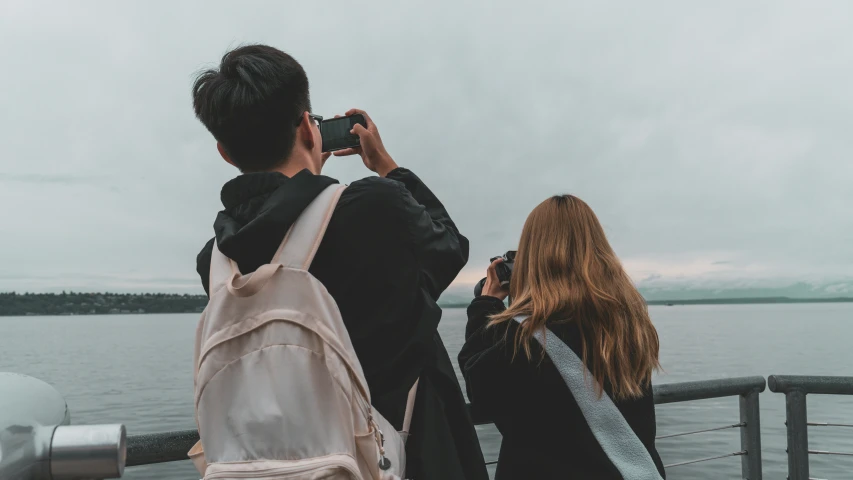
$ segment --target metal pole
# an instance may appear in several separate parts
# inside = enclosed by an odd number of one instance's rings
[[[760,428],[759,389],[754,389],[748,393],[739,397],[740,409],[740,420],[744,425],[741,429],[741,450],[747,452],[742,458],[742,478],[749,480],[762,480],[761,432]]]
[[[786,418],[787,434],[788,476],[789,480],[809,480],[808,435],[806,393],[800,390],[794,389],[786,393]]]

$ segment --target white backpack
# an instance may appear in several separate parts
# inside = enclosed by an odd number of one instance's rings
[[[210,275],[210,300],[198,325],[195,348],[195,412],[201,440],[189,453],[206,480],[267,479],[332,479],[387,480],[403,478],[405,470],[405,438],[409,427],[417,381],[409,393],[402,432],[397,433],[388,421],[372,408],[367,383],[336,304],[323,285],[308,271],[344,186],[330,185],[309,205],[285,237],[271,262],[248,275],[241,275],[235,263],[213,247]]]

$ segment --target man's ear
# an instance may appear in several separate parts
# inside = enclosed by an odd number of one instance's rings
[[[217,142],[217,149],[221,156],[226,162],[235,167],[239,168],[231,159],[230,157],[220,142]]]
[[[308,112],[304,112],[302,116],[302,120],[297,128],[297,138],[304,143],[307,150],[310,151],[314,148],[315,140],[314,132],[315,126],[314,120],[310,118]]]

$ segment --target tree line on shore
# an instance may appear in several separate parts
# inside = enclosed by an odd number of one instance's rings
[[[206,295],[172,294],[155,293],[151,294],[87,293],[64,292],[60,293],[23,293],[9,292],[0,294],[0,316],[66,315],[131,314],[154,313],[197,313],[202,311],[209,300]]]

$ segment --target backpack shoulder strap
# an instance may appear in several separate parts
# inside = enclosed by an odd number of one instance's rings
[[[286,267],[307,270],[311,263],[322,240],[336,205],[341,194],[346,187],[345,185],[334,184],[327,187],[310,203],[287,233],[272,260],[271,264],[280,264]]]
[[[407,396],[407,401],[404,413],[404,418],[401,433],[405,434],[404,441],[405,444],[405,439],[408,435],[410,428],[418,387],[419,379],[417,379],[411,388]]]
[[[534,335],[556,367],[581,410],[592,432],[606,454],[625,480],[661,480],[660,474],[645,445],[641,442],[606,392],[599,398],[596,392],[597,382],[577,354],[556,335],[547,328]],[[513,319],[520,324],[528,317],[520,316]]]

